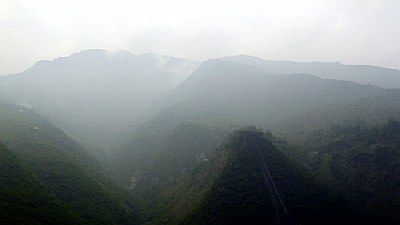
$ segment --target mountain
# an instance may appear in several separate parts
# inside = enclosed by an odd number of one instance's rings
[[[67,57],[61,57],[51,61],[41,61],[20,74],[14,74],[0,77],[0,91],[2,100],[34,109],[51,120],[55,124],[65,130],[68,134],[81,141],[100,146],[104,145],[110,146],[111,139],[128,126],[133,126],[141,121],[145,109],[191,74],[198,64],[197,62],[171,57],[152,54],[135,55],[123,50],[111,51],[94,49],[75,53]]]
[[[351,81],[362,84],[368,84],[375,85],[386,88],[400,88],[400,71],[395,69],[382,68],[382,67],[366,65],[343,65],[337,62],[330,63],[314,62],[275,61],[265,60],[255,57],[243,55],[235,56],[223,57],[222,60],[239,63],[255,67],[266,71],[270,73],[286,74],[301,73],[312,74],[319,77],[327,79],[331,79]]]
[[[148,213],[145,217],[152,224],[208,224],[213,216],[209,211],[219,211],[211,206],[221,204],[223,208],[231,203],[217,203],[211,199],[207,200],[215,183],[224,167],[217,165],[224,165],[225,155],[215,150],[229,132],[242,125],[253,124],[266,128],[272,128],[288,135],[292,135],[291,125],[304,136],[303,128],[307,126],[307,119],[301,124],[301,118],[312,118],[313,113],[321,117],[325,116],[319,111],[325,109],[330,113],[338,113],[332,119],[328,113],[320,123],[326,125],[338,118],[346,122],[347,114],[339,110],[353,105],[354,102],[369,102],[372,98],[377,103],[384,98],[395,98],[394,91],[370,85],[364,85],[348,81],[324,79],[308,74],[273,74],[251,66],[220,60],[210,60],[205,62],[187,79],[171,91],[160,101],[149,109],[150,119],[131,135],[132,139],[127,144],[117,151],[113,162],[115,175],[131,190],[144,211]],[[357,209],[357,206],[348,206],[353,209],[327,209],[323,206],[339,207],[350,204],[345,201],[337,204],[326,199],[322,200],[318,194],[310,197],[310,201],[314,198],[326,203],[315,203],[319,209],[328,211],[317,213],[324,216],[316,218],[298,216],[312,209],[305,209],[295,217],[310,224],[320,224],[330,210],[337,212]],[[312,179],[307,171],[294,169],[286,172],[289,177],[292,173],[299,177],[297,181],[304,181],[307,188],[318,193],[322,190],[327,190],[322,195],[332,196],[323,183]],[[201,152],[209,162],[213,153],[223,160],[211,165],[204,161],[199,164],[193,164],[193,157]],[[238,186],[241,181],[251,178],[245,176],[239,177],[236,172],[225,182],[225,186],[232,182],[232,186]],[[370,112],[379,117],[385,113],[377,105],[364,112],[367,119]],[[265,218],[259,219],[264,223],[270,223],[276,215],[265,213]],[[290,156],[299,154],[291,148],[285,147],[284,153]],[[260,199],[266,192],[252,193],[252,199]],[[319,126],[316,121],[307,132],[311,132]],[[360,104],[360,110],[368,108],[368,103]],[[225,222],[225,216],[221,216],[216,223]],[[243,193],[242,190],[234,190],[230,194]],[[350,211],[347,216],[351,217],[358,214]],[[210,169],[199,169],[207,163]],[[255,184],[250,182],[251,187],[245,188],[254,189]],[[241,221],[239,217],[228,221]],[[271,202],[266,207],[270,213]],[[189,136],[202,130],[204,131],[192,136]],[[285,158],[283,167],[289,159]],[[237,212],[226,215],[242,214]],[[351,115],[358,115],[355,110]],[[296,165],[293,161],[287,164]],[[251,202],[256,205],[261,206],[256,202]],[[255,216],[254,224],[258,221]],[[280,157],[287,157],[279,153]],[[348,107],[350,111],[355,108]],[[396,110],[389,114],[395,114]]]
[[[134,206],[130,199],[128,194],[108,177],[105,172],[82,147],[71,139],[62,131],[29,109],[24,107],[1,103],[0,106],[0,138],[13,155],[24,164],[30,168],[42,185],[39,191],[44,193],[48,190],[53,198],[63,203],[65,207],[70,208],[77,217],[86,224],[131,224],[134,220]],[[15,193],[18,194],[24,194],[22,190]]]
[[[155,161],[159,169],[147,175],[146,181],[137,181],[134,194],[138,199],[143,198],[148,205],[144,208],[151,213],[149,224],[368,224],[362,217],[362,210],[350,208],[345,200],[335,194],[327,187],[322,185],[303,168],[280,152],[265,135],[253,128],[249,128],[235,132],[203,159],[198,162],[194,167],[189,167],[178,176],[172,169],[171,164],[191,161],[184,157],[178,160],[163,155],[164,164],[160,159]],[[186,141],[174,140],[175,146]],[[187,152],[194,148],[187,148]]]
[[[208,123],[212,126],[228,126],[246,123],[267,127],[278,120],[287,120],[293,117],[302,115],[314,109],[338,105],[364,98],[384,94],[386,90],[377,86],[363,85],[347,81],[323,79],[307,74],[293,74],[289,75],[271,74],[259,69],[246,65],[218,60],[210,60],[205,62],[185,81],[166,95],[158,104],[153,105],[152,109],[157,119],[163,118],[170,121],[175,120],[184,120]]]
[[[4,157],[0,162],[0,182],[0,202],[0,219],[16,218],[20,213],[22,222],[29,220],[38,224],[54,221],[65,224],[296,224],[396,224],[398,212],[397,184],[398,156],[398,123],[389,118],[400,119],[400,91],[367,84],[371,80],[380,81],[380,76],[392,76],[391,84],[398,82],[391,71],[374,67],[315,64],[276,64],[245,56],[221,58],[200,63],[152,54],[135,56],[125,51],[88,50],[63,58],[40,62],[23,73],[0,77],[0,99],[9,103],[0,103],[0,152]],[[30,197],[33,193],[22,188],[30,184],[38,196]],[[109,162],[112,171],[107,171],[98,161]],[[248,124],[273,131],[263,133]],[[101,156],[99,148],[107,149],[109,155]],[[127,140],[116,147],[122,135]],[[337,76],[329,70],[339,71]],[[344,80],[337,80],[340,74]]]
[[[56,198],[40,180],[23,162],[19,160],[0,142],[0,223],[5,224],[86,224],[83,219],[78,216],[68,205]]]
[[[291,124],[286,122],[307,114],[311,111],[327,107],[337,106],[364,98],[385,94],[387,90],[375,86],[363,85],[347,81],[327,80],[305,74],[282,75],[276,74],[270,74],[250,66],[218,60],[211,60],[203,63],[188,79],[170,92],[149,110],[150,119],[131,134],[131,138],[124,146],[117,150],[112,163],[117,176],[128,185],[133,175],[145,165],[149,165],[164,147],[170,135],[183,123],[192,123],[212,129],[218,129],[226,133],[238,127],[248,124],[256,124],[267,129],[271,127],[283,132],[281,128]],[[281,121],[280,126],[275,125],[277,121]]]
[[[345,200],[333,193],[328,187],[321,185],[303,168],[283,155],[263,133],[253,129],[238,130],[232,135],[220,154],[224,155],[225,164],[205,197],[197,206],[184,220],[182,224],[366,224],[371,223],[358,212],[347,205]]]

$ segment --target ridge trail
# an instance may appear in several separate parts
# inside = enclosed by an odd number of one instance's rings
[[[265,182],[270,193],[273,202],[274,202],[277,212],[276,224],[279,225],[301,225],[301,223],[296,222],[291,216],[283,200],[275,182],[273,179],[272,175],[267,164],[264,159],[263,155],[258,147],[255,147],[253,153],[255,158],[259,158],[259,162],[261,162]],[[248,145],[246,140],[246,136],[243,136],[243,142],[244,146],[248,148],[249,153],[251,154],[251,146]],[[253,158],[253,161],[257,159]],[[254,152],[257,151],[257,153]]]

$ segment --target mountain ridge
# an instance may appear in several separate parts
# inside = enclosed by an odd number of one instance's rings
[[[42,61],[22,73],[0,77],[0,100],[19,105],[32,107],[74,137],[80,140],[91,144],[110,147],[112,141],[108,133],[121,132],[129,126],[136,125],[141,122],[145,110],[150,104],[158,99],[188,76],[197,66],[198,62],[166,56],[161,56],[154,54],[145,54],[136,56],[126,51],[110,51],[97,49],[84,51],[50,61]]]
[[[400,70],[370,65],[347,65],[336,62],[309,62],[287,61],[279,61],[265,60],[261,58],[245,55],[239,55],[235,56],[230,56],[219,58],[222,60],[230,61],[238,63],[241,63],[259,68],[272,73],[288,74],[295,73],[309,73],[323,78],[352,81],[356,83],[377,85],[386,88],[400,88]]]

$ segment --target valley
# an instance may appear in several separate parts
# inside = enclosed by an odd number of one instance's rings
[[[135,55],[124,50],[114,51],[90,49],[50,61],[41,61],[23,72],[0,77],[0,224],[192,224],[304,224],[377,224],[394,225],[399,223],[400,158],[400,71],[373,66],[356,66],[337,63],[307,63],[283,61],[270,61],[243,55],[210,59],[202,62],[151,53]]]

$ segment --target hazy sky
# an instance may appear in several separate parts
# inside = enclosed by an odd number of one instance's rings
[[[400,0],[261,0],[257,1],[247,0],[194,0],[142,0],[138,1],[126,0],[0,0],[0,74],[5,74],[22,71],[40,59],[51,59],[85,49],[93,48],[116,49],[126,49],[135,54],[151,52],[200,60],[228,55],[246,54],[274,60],[321,61],[338,61],[348,64],[371,64],[400,69]]]

